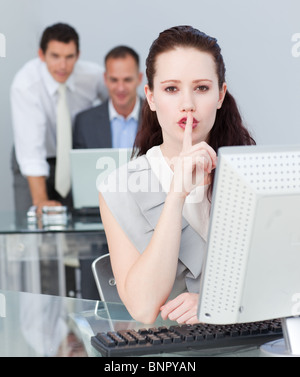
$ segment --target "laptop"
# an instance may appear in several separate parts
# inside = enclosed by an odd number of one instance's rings
[[[114,170],[129,161],[132,153],[132,149],[104,148],[100,148],[98,149],[74,149],[70,151],[71,172],[73,201],[74,210],[76,214],[89,215],[99,215],[99,202],[97,186],[109,174]]]

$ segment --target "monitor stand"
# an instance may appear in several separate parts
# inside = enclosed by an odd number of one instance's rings
[[[275,356],[276,357],[300,357],[300,317],[291,317],[282,319],[282,325],[284,338],[274,341],[262,345],[260,349],[262,356],[269,357]]]

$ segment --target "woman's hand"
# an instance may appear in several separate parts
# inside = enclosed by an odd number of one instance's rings
[[[165,320],[168,318],[173,321],[177,321],[178,323],[193,324],[198,323],[197,312],[197,308],[198,304],[199,294],[186,292],[181,294],[174,299],[168,302],[160,308],[161,312],[161,317]]]
[[[192,112],[187,112],[187,120],[184,134],[182,151],[176,160],[174,167],[174,175],[171,188],[172,191],[179,193],[185,197],[196,187],[202,185],[206,185],[210,183],[210,173],[216,167],[217,159],[216,152],[205,142],[201,142],[192,146],[192,130],[193,116]]]

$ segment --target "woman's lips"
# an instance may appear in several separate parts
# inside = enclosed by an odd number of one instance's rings
[[[187,118],[185,117],[181,119],[178,123],[179,126],[183,129],[185,129],[186,125]],[[194,129],[197,125],[199,122],[194,118],[193,117],[193,121],[192,128]]]

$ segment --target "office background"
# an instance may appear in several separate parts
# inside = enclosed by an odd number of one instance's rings
[[[157,0],[51,0],[0,0],[0,32],[6,37],[6,57],[0,59],[0,210],[13,210],[12,176],[10,166],[10,156],[13,143],[9,97],[9,89],[15,73],[30,59],[36,57],[40,36],[45,27],[56,22],[66,22],[75,27],[80,34],[81,42],[81,59],[102,63],[107,50],[119,44],[127,44],[136,49],[141,57],[141,67],[144,72],[144,64],[150,45],[160,31],[177,24],[190,24],[217,38],[221,46],[227,69],[227,80],[229,89],[236,98],[246,123],[259,144],[300,144],[300,33],[300,4],[299,0]]]

